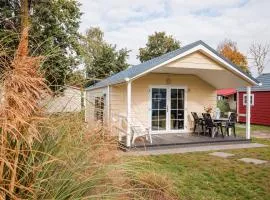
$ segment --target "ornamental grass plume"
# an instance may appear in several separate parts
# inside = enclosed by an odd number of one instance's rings
[[[24,29],[17,51],[13,58],[8,57],[0,41],[0,67],[2,71],[1,82],[0,129],[0,199],[55,199],[59,200],[76,199],[162,199],[167,200],[176,199],[172,190],[172,184],[169,179],[160,175],[149,173],[136,173],[136,166],[141,166],[140,163],[130,161],[129,157],[121,157],[122,153],[119,153],[117,140],[104,125],[90,130],[84,121],[82,113],[60,113],[47,116],[40,107],[40,102],[50,91],[42,75],[39,71],[39,66],[45,57],[33,57],[28,55],[28,30]]]
[[[38,104],[44,94],[49,93],[49,89],[45,83],[45,79],[41,75],[38,70],[43,57],[33,57],[28,55],[28,30],[27,28],[23,30],[19,44],[15,54],[13,58],[8,57],[3,48],[1,48],[0,57],[0,65],[2,71],[1,82],[1,93],[0,116],[0,126],[1,130],[0,147],[0,189],[1,191],[0,196],[2,199],[9,198],[16,199],[15,191],[26,190],[32,190],[18,181],[20,178],[21,173],[20,172],[24,170],[24,158],[28,155],[27,150],[31,150],[31,143],[35,140],[39,139],[38,131],[36,129],[35,125],[40,118],[41,111]]]

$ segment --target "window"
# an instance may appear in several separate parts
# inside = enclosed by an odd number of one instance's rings
[[[234,101],[237,101],[237,94],[235,93],[233,97]]]
[[[104,95],[100,97],[95,97],[94,112],[94,117],[96,121],[100,121],[103,122],[104,106],[105,95]]]
[[[243,105],[246,105],[247,103],[247,94],[244,94],[243,97]],[[251,98],[250,102],[251,106],[254,106],[254,94],[251,94]]]
[[[219,100],[223,100],[223,96],[218,95],[217,98]]]
[[[167,125],[166,121],[167,103],[167,89],[165,88],[152,88],[152,128],[151,128],[153,131],[166,130],[166,125]]]

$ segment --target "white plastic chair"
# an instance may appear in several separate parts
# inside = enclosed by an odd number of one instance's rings
[[[147,139],[152,145],[152,139],[149,129],[145,128],[141,127],[143,126],[137,125],[133,125],[135,126],[131,126],[132,135],[132,139],[131,144],[133,145],[136,139],[136,138],[144,136],[146,137],[146,141]]]

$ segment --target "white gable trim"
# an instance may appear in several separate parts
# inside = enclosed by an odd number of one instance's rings
[[[200,45],[194,47],[189,50],[162,63],[137,75],[130,79],[133,80],[134,80],[148,73],[165,65],[183,57],[197,51],[201,51],[201,52],[205,53],[211,58],[224,66],[225,66],[225,68],[230,70],[241,77],[242,77],[248,82],[254,85],[260,85],[245,74],[238,70],[233,66],[229,63],[209,50],[207,48],[200,44]]]

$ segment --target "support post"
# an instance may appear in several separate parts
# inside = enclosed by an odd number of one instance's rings
[[[236,112],[237,120],[238,123],[239,121],[239,113],[240,115],[239,110],[239,93],[237,90],[236,97],[236,110],[237,114]]]
[[[108,84],[107,89],[107,103],[106,101],[107,105],[107,126],[110,127],[110,87]]]
[[[84,117],[85,122],[89,122],[87,121],[89,120],[87,116],[87,110],[88,112],[87,108],[87,104],[86,106],[87,100],[87,92],[85,89],[82,94],[83,102]]]
[[[129,79],[127,82],[127,130],[126,145],[128,147],[130,147],[131,143],[131,82]]]
[[[251,87],[249,86],[247,86],[246,90],[247,94],[246,97],[247,97],[246,101],[247,99],[246,106],[246,139],[250,139],[250,126],[251,110]]]

